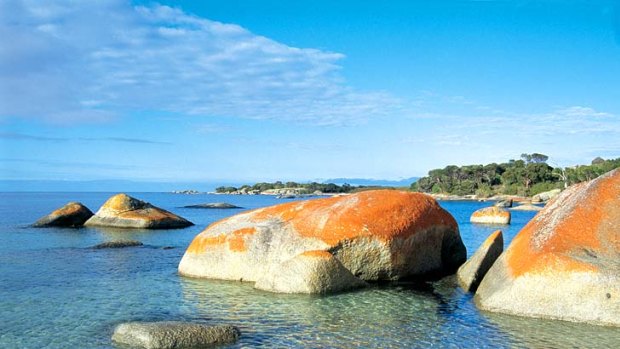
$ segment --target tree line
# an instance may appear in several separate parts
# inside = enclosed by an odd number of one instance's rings
[[[308,183],[286,182],[277,181],[272,183],[264,182],[257,183],[251,186],[249,185],[244,185],[238,188],[236,187],[220,187],[216,188],[216,193],[228,193],[245,190],[246,192],[255,191],[261,192],[272,189],[295,188],[302,188],[307,193],[313,193],[317,191],[324,193],[348,193],[360,187],[352,186],[346,183],[339,185],[332,183],[320,183],[314,182]]]
[[[481,197],[486,197],[498,194],[529,196],[557,188],[562,189],[573,184],[593,179],[620,166],[620,158],[607,160],[597,157],[590,164],[564,168],[547,165],[548,155],[533,153],[531,154],[522,154],[520,160],[510,160],[506,163],[497,164],[457,166],[451,165],[441,169],[435,169],[428,172],[428,176],[421,178],[411,185],[411,190],[428,193],[440,193],[454,195],[477,195]]]

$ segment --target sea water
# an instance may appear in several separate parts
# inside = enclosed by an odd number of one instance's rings
[[[481,312],[474,306],[471,295],[456,287],[453,276],[437,282],[395,286],[374,286],[364,290],[323,297],[274,294],[253,289],[250,283],[192,279],[178,276],[177,266],[185,250],[195,235],[212,222],[246,210],[289,201],[268,196],[184,195],[164,193],[129,193],[134,196],[185,217],[197,225],[185,229],[152,231],[93,228],[69,229],[28,227],[37,219],[70,201],[80,201],[95,211],[112,193],[1,193],[0,198],[0,348],[115,348],[110,338],[115,325],[128,321],[188,320],[214,324],[231,324],[240,328],[242,337],[229,348],[252,347],[276,348],[281,347],[336,348],[372,347],[377,348],[613,348],[620,344],[620,329],[557,321],[526,318]],[[456,219],[469,255],[498,227],[469,224],[471,212],[490,204],[477,202],[441,202]],[[506,245],[536,213],[514,211],[511,225],[502,227]],[[135,239],[145,243],[142,247],[97,250],[89,248],[101,242],[119,239]],[[244,209],[188,209],[185,205],[224,201]]]

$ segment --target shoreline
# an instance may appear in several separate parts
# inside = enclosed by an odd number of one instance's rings
[[[280,198],[287,199],[310,197],[332,197],[350,195],[356,192],[344,193],[326,193],[317,191],[313,193],[304,192],[303,188],[283,188],[279,189],[271,189],[263,191],[253,190],[248,191],[244,190],[239,190],[232,192],[217,192],[213,191],[207,192],[201,192],[193,190],[176,190],[171,192],[175,194],[190,195],[199,195],[203,194],[214,195],[248,195],[246,196],[261,195],[272,196]],[[438,201],[458,201],[497,202],[511,200],[516,203],[544,203],[549,200],[536,199],[540,194],[531,196],[507,195],[496,195],[488,197],[480,197],[474,194],[466,195],[444,194],[425,193],[419,192],[428,195]],[[389,187],[385,187],[384,190],[398,190],[398,188]],[[375,189],[382,189],[380,188],[372,188]]]

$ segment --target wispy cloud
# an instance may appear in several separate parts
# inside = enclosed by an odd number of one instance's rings
[[[157,110],[189,115],[218,116],[282,120],[321,125],[361,123],[367,119],[388,114],[399,108],[399,101],[386,93],[357,91],[346,85],[339,73],[342,54],[288,46],[252,33],[237,25],[220,23],[187,14],[180,10],[164,6],[132,7],[126,1],[116,0],[103,2],[25,1],[8,0],[0,4],[0,37],[7,38],[0,47],[0,97],[0,117],[26,117],[64,123],[107,120],[132,111]]]
[[[168,145],[173,143],[168,142],[134,138],[116,137],[79,137],[75,138],[69,137],[51,137],[9,132],[0,132],[0,139],[18,140],[52,142],[66,142],[70,141],[93,142],[108,142],[127,143],[150,144]]]

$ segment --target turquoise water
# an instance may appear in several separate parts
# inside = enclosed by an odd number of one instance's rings
[[[284,202],[271,197],[251,196],[179,195],[164,193],[137,193],[131,194],[194,221],[196,226],[179,230],[157,231],[86,228],[81,229],[29,228],[30,223],[69,201],[81,201],[94,211],[113,193],[1,193],[0,201],[0,348],[115,348],[109,338],[115,325],[127,321],[190,320],[216,324],[226,323],[238,326],[242,332],[241,341],[229,347],[284,347],[341,348],[364,347],[389,348],[484,348],[614,348],[620,343],[620,329],[478,312],[469,295],[456,288],[452,277],[437,282],[414,285],[377,286],[361,291],[322,297],[279,295],[255,290],[247,283],[189,279],[177,276],[177,266],[190,240],[210,223],[243,210],[212,210],[179,208],[184,205],[224,201],[250,209]],[[497,228],[471,225],[468,220],[472,211],[489,204],[476,202],[442,202],[443,206],[456,217],[469,255]],[[126,249],[94,250],[89,247],[101,242],[120,238],[141,240],[146,246]],[[503,229],[507,244],[534,214],[530,212],[513,212],[513,224]]]

